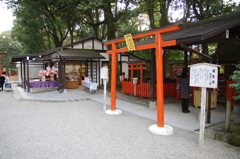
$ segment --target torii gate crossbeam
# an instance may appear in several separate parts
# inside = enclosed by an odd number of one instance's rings
[[[162,39],[162,35],[160,34],[173,31],[181,29],[179,25],[176,26],[170,27],[158,30],[147,32],[133,36],[131,38],[136,39],[141,38],[149,36],[154,36],[155,34],[155,42],[156,43],[137,46],[135,46],[135,51],[139,50],[152,49],[156,48],[156,71],[157,77],[156,75],[157,81],[157,127],[164,127],[164,104],[163,83],[163,66],[162,49],[163,47],[172,46],[176,45],[176,40],[163,41]],[[117,70],[116,63],[117,63],[116,58],[117,60],[116,55],[117,53],[128,52],[128,48],[117,48],[117,44],[121,42],[125,42],[125,41],[124,37],[120,39],[112,40],[105,43],[104,45],[112,45],[112,50],[107,51],[107,54],[112,54],[112,58],[111,79],[111,111],[115,111],[116,109],[116,68]]]

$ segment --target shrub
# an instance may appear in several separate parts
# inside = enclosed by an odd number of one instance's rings
[[[230,84],[230,88],[231,86],[235,91],[236,95],[233,97],[235,100],[239,100],[240,98],[240,70],[236,70],[232,73],[234,74],[230,76],[230,80],[231,79],[236,82],[234,84]],[[236,68],[240,69],[240,64],[239,64],[235,66],[238,67]]]
[[[232,128],[227,139],[227,142],[232,145],[236,146],[240,146],[240,123],[238,126],[232,127]]]

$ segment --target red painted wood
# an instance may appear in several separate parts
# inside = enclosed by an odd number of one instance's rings
[[[163,66],[162,51],[162,47],[167,46],[175,45],[177,41],[173,40],[169,41],[163,41],[162,39],[162,35],[160,34],[173,31],[181,29],[180,28],[179,24],[178,26],[175,26],[149,32],[146,32],[136,35],[133,36],[133,39],[136,39],[144,37],[149,36],[155,35],[155,43],[146,45],[136,46],[136,50],[143,50],[153,48],[157,49],[156,50],[156,58],[157,86],[156,92],[157,100],[157,126],[160,127],[164,127],[164,94],[163,73]],[[112,105],[116,103],[116,76],[115,72],[116,66],[116,54],[122,52],[127,52],[128,50],[127,48],[117,49],[117,48],[116,44],[120,42],[124,42],[126,38],[120,38],[122,39],[113,40],[106,43],[104,45],[108,45],[112,44],[112,49],[111,51],[107,51],[108,54],[112,54],[113,55],[112,60],[112,73],[111,92],[112,94],[111,99],[111,103]],[[114,106],[111,106],[112,111]]]
[[[143,83],[141,84],[137,84],[136,87],[137,85],[136,89],[137,87],[136,95],[142,98],[151,98],[151,93],[149,89],[149,84],[147,83]],[[176,83],[164,83],[164,97],[175,97],[176,95]],[[134,93],[134,86],[132,82],[130,81],[122,81],[122,93],[127,94],[133,95]],[[156,96],[156,91],[155,93],[155,98]]]
[[[137,35],[132,36],[133,39],[137,39],[145,37],[154,35],[158,33],[164,33],[173,31],[181,29],[180,28],[180,26],[178,25],[176,26],[174,26],[166,28],[160,30],[150,31],[152,32],[147,32]],[[113,43],[116,43],[125,42],[125,38],[120,38],[122,39],[113,40],[106,43],[105,44],[105,45],[109,45]]]
[[[111,111],[115,111],[116,109],[116,74],[117,64],[116,66],[117,60],[117,54],[113,53],[115,52],[117,48],[116,44],[112,44],[112,48],[113,52],[112,57],[112,64],[111,68],[112,66],[111,73]]]

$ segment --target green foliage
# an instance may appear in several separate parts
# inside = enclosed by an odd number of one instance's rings
[[[240,11],[240,2],[233,2],[230,1],[226,2],[223,6],[222,14],[225,14],[230,13],[236,11]]]
[[[236,146],[240,146],[240,124],[237,125],[239,126],[236,126],[230,130],[232,131],[230,132],[228,137],[227,138],[227,142],[232,145]]]
[[[15,68],[15,65],[11,63],[10,64],[10,60],[11,56],[16,55],[17,55],[21,54],[22,50],[22,48],[19,43],[18,43],[16,39],[12,38],[11,33],[10,31],[5,31],[7,32],[2,32],[2,34],[0,34],[0,53],[6,54],[0,57],[4,59],[0,61],[2,68]]]
[[[183,61],[184,59],[184,55],[183,51],[175,50],[165,50],[164,53],[166,54],[164,54],[166,62],[165,60],[165,77],[169,77],[170,75],[170,64],[168,63],[175,61]]]
[[[233,98],[236,100],[239,100],[240,98],[240,70],[236,70],[232,73],[234,74],[230,76],[230,80],[231,78],[234,82],[235,80],[235,83],[230,85],[230,87],[231,87],[235,90],[236,94]],[[238,68],[236,69],[240,69],[240,64],[239,64],[235,66]]]
[[[168,50],[167,55],[167,56],[170,61],[179,61],[184,60],[184,53],[182,51],[176,50]]]
[[[80,0],[75,0],[65,1],[61,0],[53,1],[52,0],[48,1],[42,0],[36,1],[26,0],[22,1],[18,0],[10,0],[8,3],[10,7],[14,10],[14,12],[16,19],[14,26],[14,35],[25,48],[26,46],[26,50],[28,54],[40,52],[63,45],[64,40],[66,40],[70,32],[72,33],[75,29],[76,24],[81,20],[80,15],[76,10],[76,7],[79,1]]]
[[[9,7],[13,9],[16,18],[13,30],[13,35],[21,44],[25,49],[25,53],[28,54],[40,52],[82,39],[94,35],[100,38],[109,40],[114,38],[121,37],[126,34],[132,34],[141,32],[148,28],[153,28],[162,26],[161,22],[166,22],[166,20],[161,21],[162,18],[166,19],[170,6],[175,9],[186,8],[185,11],[189,13],[189,17],[192,17],[196,19],[201,19],[226,13],[238,10],[239,8],[239,3],[231,3],[229,2],[224,4],[222,0],[220,1],[215,0],[211,1],[206,0],[202,1],[191,0],[187,1],[167,0],[83,0],[47,0],[39,0],[35,1],[31,0],[9,0],[7,2]]]
[[[218,16],[240,10],[240,3],[238,2],[227,1],[221,0],[200,0],[202,1],[196,0],[186,0],[188,1],[180,0],[174,0],[172,6],[172,8],[176,11],[180,9],[184,9],[184,16],[182,17],[186,17],[188,21],[189,22],[201,20],[212,17]]]
[[[217,52],[215,48],[215,52],[212,55],[213,61],[216,61],[217,59],[217,54],[218,56],[218,61],[227,62],[232,61],[236,61],[237,53],[237,45],[223,44],[218,44],[217,48]]]
[[[28,22],[30,21],[25,21],[25,22],[18,19],[16,20],[15,21],[15,25],[12,31],[13,37],[17,39],[25,49],[23,54],[29,54],[41,52],[44,52],[47,48],[44,43],[45,39],[46,41],[44,33],[40,32],[39,29],[39,25],[37,25],[38,21]]]

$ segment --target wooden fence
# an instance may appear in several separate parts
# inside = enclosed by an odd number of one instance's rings
[[[142,83],[140,84],[136,84],[136,96],[138,96],[142,98],[144,97],[147,98],[151,98],[151,94],[150,87],[149,83]],[[176,95],[176,83],[164,83],[164,97],[175,97]],[[133,85],[132,81],[122,81],[122,93],[128,94],[130,95],[134,95],[134,83]],[[155,90],[154,94],[156,98],[156,89]],[[156,84],[155,83],[155,88],[156,88]]]

